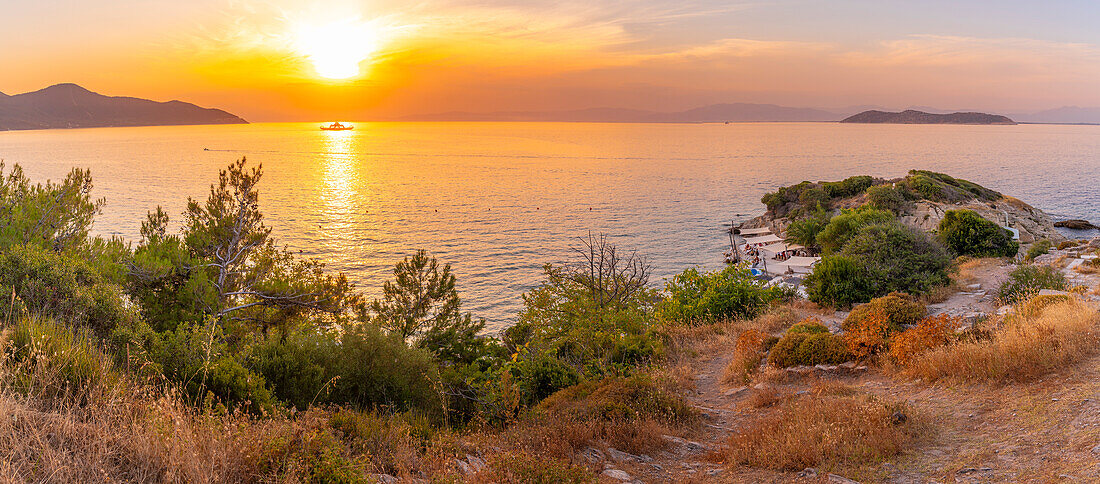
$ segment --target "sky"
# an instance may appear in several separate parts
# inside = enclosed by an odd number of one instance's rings
[[[693,0],[324,0],[114,0],[0,0],[0,93],[19,93],[69,81],[100,93],[164,100],[178,99],[224,109],[254,121],[391,119],[407,115],[448,112],[537,111],[610,107],[674,111],[727,101],[829,108],[870,105],[900,108],[915,106],[1021,113],[1065,106],[1100,106],[1100,1]]]

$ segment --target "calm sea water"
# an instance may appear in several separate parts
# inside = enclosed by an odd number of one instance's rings
[[[143,215],[160,204],[172,215],[181,214],[188,197],[204,199],[219,170],[241,155],[265,167],[260,204],[278,241],[347,273],[367,294],[376,294],[397,260],[422,247],[455,267],[465,309],[488,319],[493,330],[509,325],[521,304],[521,294],[539,283],[542,263],[564,261],[572,244],[590,232],[608,234],[621,247],[637,250],[652,262],[656,283],[690,266],[719,267],[728,240],[723,227],[761,212],[760,196],[778,186],[805,180],[834,180],[861,173],[895,178],[913,167],[941,171],[1011,194],[1057,216],[1100,220],[1100,126],[959,126],[851,125],[817,123],[698,124],[440,123],[359,123],[352,132],[321,132],[315,124],[269,124],[0,132],[0,159],[21,164],[33,179],[59,179],[74,165],[92,169],[96,194],[109,200],[95,227],[96,233],[136,239]]]

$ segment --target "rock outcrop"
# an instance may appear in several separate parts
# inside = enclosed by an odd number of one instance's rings
[[[899,214],[899,219],[902,223],[928,231],[936,230],[946,211],[951,210],[973,210],[983,217],[998,224],[1018,231],[1020,243],[1029,243],[1045,238],[1057,243],[1066,239],[1057,231],[1049,215],[1017,199],[1010,197],[1004,197],[999,200],[989,201],[976,201],[953,204],[929,201],[921,201],[914,203],[910,209]]]
[[[984,218],[1016,232],[1021,243],[1028,244],[1044,238],[1056,243],[1066,240],[1048,214],[1016,198],[1003,195],[970,182],[931,172],[913,171],[908,177],[892,180],[876,179],[865,183],[870,186],[898,190],[899,198],[902,189],[906,191],[907,201],[898,201],[895,211],[899,221],[907,225],[930,232],[936,231],[946,212],[952,210],[972,210]],[[770,208],[762,215],[743,222],[739,228],[753,228],[768,227],[775,234],[783,234],[795,218],[811,210],[801,202],[801,193],[789,194],[790,190],[802,187],[800,191],[818,190],[823,186],[842,182],[819,182],[815,184],[804,183],[798,185],[781,188],[776,192],[794,201],[785,201],[775,204],[777,208]],[[843,196],[829,199],[826,206],[834,215],[842,209],[853,208],[870,202],[868,188],[857,193],[853,191]],[[926,192],[940,195],[936,200],[923,195],[921,183]],[[769,194],[764,197],[767,204],[767,198],[777,195]],[[929,190],[928,183],[937,183]]]

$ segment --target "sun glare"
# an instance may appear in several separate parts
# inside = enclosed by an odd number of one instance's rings
[[[298,53],[308,58],[319,76],[330,79],[349,79],[361,74],[361,63],[371,58],[379,48],[379,30],[369,22],[360,20],[343,20],[324,24],[300,25],[294,30],[294,45]]]

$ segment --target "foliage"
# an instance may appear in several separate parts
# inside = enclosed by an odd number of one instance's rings
[[[907,292],[913,294],[926,294],[934,288],[947,285],[950,281],[948,270],[951,260],[943,247],[935,243],[925,232],[895,222],[863,227],[844,247],[841,253],[859,262],[864,269],[873,295],[882,295],[895,291]]]
[[[865,175],[858,175],[850,177],[838,182],[823,182],[821,185],[830,198],[844,198],[858,195],[869,189],[873,183],[873,177]]]
[[[960,318],[946,314],[941,314],[925,318],[919,323],[894,336],[890,344],[890,354],[900,365],[907,365],[917,356],[932,349],[947,345],[957,329],[963,324]]]
[[[886,350],[889,343],[890,326],[887,314],[880,308],[875,308],[857,321],[847,325],[843,334],[843,338],[847,348],[856,358],[863,359]]]
[[[547,357],[557,359],[584,374],[598,375],[616,368],[623,369],[646,363],[661,352],[659,342],[641,343],[641,341],[654,339],[656,292],[647,287],[649,267],[645,261],[633,254],[624,257],[603,237],[582,239],[582,247],[575,249],[579,260],[562,266],[545,265],[546,282],[523,296],[523,306],[516,324],[504,332],[504,342],[509,351],[516,354],[518,359]],[[643,352],[622,351],[625,347],[646,348]]]
[[[126,363],[155,375],[162,375],[169,380],[179,383],[192,404],[238,406],[255,413],[270,411],[275,407],[275,400],[262,376],[244,367],[241,361],[226,343],[222,328],[211,319],[204,323],[179,324],[173,331],[156,332],[143,322],[116,327],[110,337],[117,354],[127,358]]]
[[[131,273],[131,287],[137,298],[144,302],[156,328],[169,329],[177,322],[167,318],[181,316],[194,323],[202,315],[212,315],[221,325],[229,322],[258,325],[263,332],[276,327],[285,337],[291,324],[306,318],[327,316],[334,319],[358,301],[344,275],[325,274],[321,262],[294,258],[288,250],[276,248],[259,210],[257,186],[262,176],[262,166],[246,169],[246,162],[243,158],[220,172],[218,184],[212,185],[207,200],[202,203],[190,198],[185,212],[182,236],[167,235],[168,218],[162,209],[150,214],[142,227],[142,241],[137,248]],[[161,295],[179,296],[171,299],[157,299]]]
[[[829,221],[827,214],[824,210],[818,210],[809,216],[793,221],[788,227],[786,233],[787,241],[791,243],[802,245],[806,247],[814,248],[818,247],[817,237],[819,233],[823,231]]]
[[[4,164],[0,161],[0,247],[6,248],[16,245],[32,245],[58,252],[80,248],[86,241],[89,228],[105,202],[103,199],[91,200],[92,180],[89,171],[75,168],[59,183],[32,184],[18,164],[4,175]]]
[[[938,228],[938,237],[945,246],[957,255],[969,255],[977,257],[1010,257],[1015,256],[1019,249],[1019,244],[1013,240],[1011,232],[984,218],[972,210],[947,210]]]
[[[723,270],[710,273],[700,273],[696,268],[690,268],[679,274],[666,284],[667,298],[660,303],[659,310],[666,320],[690,323],[707,322],[725,318],[734,319],[747,319],[758,315],[781,296],[776,288],[767,288],[750,274],[746,264],[728,266]]]
[[[770,364],[777,367],[786,367],[803,365],[836,364],[850,360],[851,356],[845,347],[843,340],[838,336],[831,333],[821,323],[814,320],[806,320],[796,325],[786,332],[782,338],[770,349],[768,359]]]
[[[808,209],[812,209],[827,208],[829,204],[831,197],[823,188],[815,187],[811,187],[800,191],[798,199],[799,203],[804,207]]]
[[[992,201],[1001,198],[1001,194],[965,180],[954,178],[945,174],[922,170],[911,170],[908,175],[901,183],[909,189],[919,194],[925,199],[942,202],[959,202],[977,198],[981,200]]]
[[[1035,242],[1028,248],[1026,255],[1026,260],[1033,260],[1039,256],[1049,253],[1049,252],[1053,245],[1049,239],[1042,239]]]
[[[885,316],[888,327],[888,331],[893,332],[899,331],[908,326],[915,325],[923,319],[926,313],[926,307],[909,295],[904,293],[893,292],[885,296],[873,299],[868,303],[855,308],[850,312],[843,323],[842,328],[846,331],[859,325],[863,324],[863,320],[880,311]]]
[[[866,191],[868,202],[872,207],[881,210],[887,210],[896,214],[904,210],[910,203],[907,198],[904,190],[892,185],[883,184],[869,187]]]
[[[840,255],[825,256],[815,265],[813,271],[803,282],[810,300],[822,305],[833,305],[839,307],[848,307],[855,303],[865,301],[872,296],[872,286],[866,269],[853,258]]]
[[[1041,289],[1065,290],[1068,284],[1063,274],[1059,271],[1050,266],[1022,265],[1009,273],[1008,279],[998,288],[998,297],[1006,304],[1013,304],[1037,294]]]
[[[866,207],[845,210],[831,219],[825,227],[817,234],[817,244],[827,253],[835,253],[840,251],[863,227],[875,224],[886,223],[893,221],[894,217],[890,212]]]
[[[367,409],[382,407],[404,410],[416,409],[436,417],[440,416],[441,402],[437,387],[438,371],[430,354],[423,350],[408,347],[396,336],[386,334],[371,325],[354,325],[335,332],[295,331],[284,340],[269,338],[253,352],[249,363],[269,384],[276,397],[302,410],[314,403],[348,404]]]
[[[468,364],[486,352],[487,339],[478,336],[485,326],[484,320],[474,320],[469,313],[460,314],[460,300],[455,285],[455,279],[449,264],[444,264],[441,271],[437,259],[428,256],[426,251],[420,249],[411,257],[397,263],[394,269],[394,281],[384,283],[382,300],[375,299],[371,305],[371,321],[404,340],[434,353],[443,361],[450,363]]]
[[[88,258],[69,251],[59,253],[33,244],[18,244],[0,252],[0,299],[6,300],[14,296],[14,301],[22,309],[31,313],[60,318],[75,326],[88,328],[105,335],[116,325],[130,320],[133,316],[125,306],[123,293]]]

